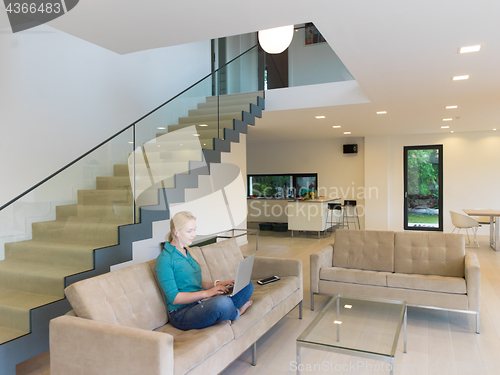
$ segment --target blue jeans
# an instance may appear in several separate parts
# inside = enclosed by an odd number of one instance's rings
[[[241,290],[235,295],[231,297],[222,295],[218,295],[205,300],[192,303],[182,307],[169,313],[169,319],[171,323],[175,328],[183,330],[198,329],[206,328],[218,322],[228,320],[232,321],[239,318],[239,310],[250,298],[254,290],[254,286],[251,281],[246,287]]]

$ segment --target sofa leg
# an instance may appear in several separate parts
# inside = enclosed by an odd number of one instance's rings
[[[302,310],[303,304],[302,302],[304,301],[300,301],[299,306],[299,319],[302,319]]]
[[[315,293],[311,292],[311,311],[314,311],[314,294]]]
[[[256,342],[255,341],[252,346],[252,363],[250,363],[254,366],[256,366],[257,362],[256,344]]]
[[[480,332],[480,317],[479,312],[476,312],[476,333],[479,334]]]

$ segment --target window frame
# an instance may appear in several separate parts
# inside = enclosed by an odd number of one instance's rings
[[[429,231],[438,231],[443,232],[444,228],[443,215],[443,187],[444,183],[443,176],[444,165],[443,150],[443,144],[439,144],[437,145],[404,146],[403,154],[404,160],[403,166],[404,172],[404,189],[403,194],[404,202],[403,206],[404,222],[404,230]],[[439,184],[438,193],[439,191],[438,204],[439,209],[438,218],[438,227],[417,227],[408,225],[408,151],[415,150],[424,150],[426,149],[437,149],[439,154],[438,173]]]

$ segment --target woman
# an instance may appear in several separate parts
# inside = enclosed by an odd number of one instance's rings
[[[167,236],[165,245],[163,250],[157,259],[156,270],[158,280],[165,294],[170,321],[173,326],[181,330],[198,329],[208,327],[220,321],[232,321],[238,319],[252,303],[249,299],[255,288],[251,282],[243,289],[232,297],[222,295],[228,292],[227,285],[234,285],[234,280],[224,281],[217,280],[213,283],[202,281],[201,269],[195,256],[191,254],[188,247],[192,242],[195,236],[196,226],[195,218],[190,212],[182,211],[174,215],[170,222],[170,231]]]

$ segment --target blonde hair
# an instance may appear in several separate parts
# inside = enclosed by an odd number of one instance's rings
[[[170,232],[166,236],[166,241],[171,243],[174,238],[174,233],[173,235],[174,230],[179,230],[183,228],[188,222],[192,220],[196,220],[196,218],[191,212],[187,211],[180,211],[174,215],[170,221]],[[186,245],[186,249],[194,260],[199,263],[197,258],[190,250]]]

